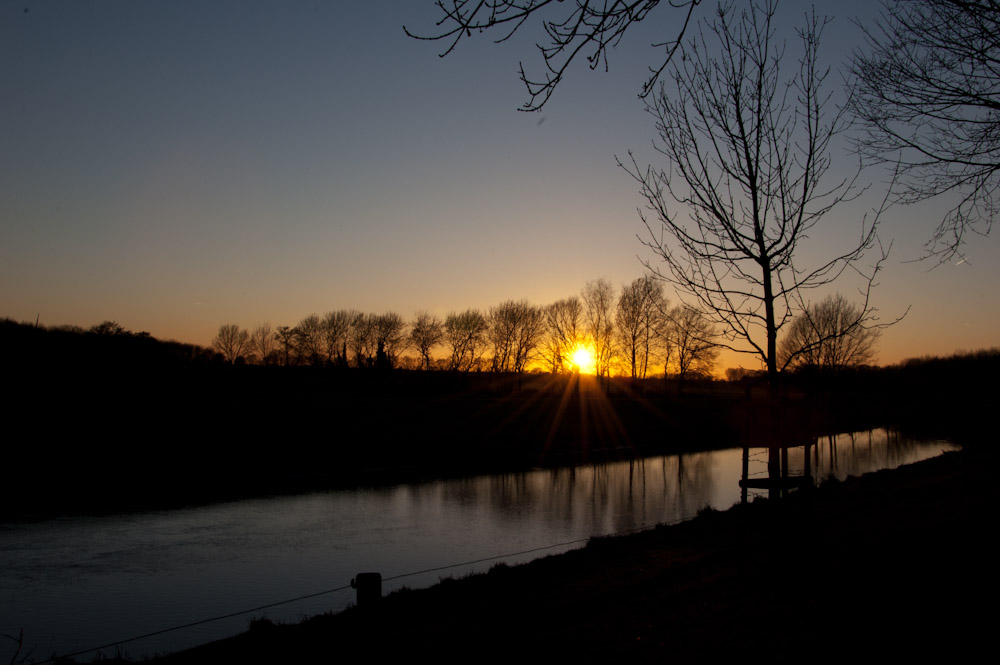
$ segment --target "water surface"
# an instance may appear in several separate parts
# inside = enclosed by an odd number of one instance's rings
[[[618,533],[690,518],[703,508],[725,509],[740,501],[743,452],[741,448],[570,468],[488,475],[378,488],[245,500],[189,509],[51,520],[32,524],[0,523],[0,632],[15,636],[21,627],[35,659],[74,652],[179,625],[332,589],[339,590],[308,599],[123,644],[121,650],[133,657],[181,649],[246,630],[252,616],[287,622],[326,611],[338,611],[355,599],[349,580],[359,572],[378,571],[387,579],[382,590],[431,585],[443,577],[485,570],[498,561],[518,562],[582,546],[590,536]],[[883,430],[821,438],[810,450],[810,466],[817,482],[905,464],[958,448],[946,441],[911,441]],[[766,475],[766,450],[750,449],[749,476]],[[794,475],[804,468],[803,447],[789,451],[789,469]],[[0,637],[0,662],[10,661],[12,643]],[[101,653],[114,656],[114,646]]]

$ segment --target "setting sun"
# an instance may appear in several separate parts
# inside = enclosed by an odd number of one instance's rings
[[[596,370],[596,362],[591,347],[580,345],[574,351],[572,355],[572,362],[580,373],[587,374],[594,374]]]

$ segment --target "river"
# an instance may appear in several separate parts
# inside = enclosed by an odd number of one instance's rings
[[[385,593],[401,586],[426,587],[444,577],[483,571],[498,562],[516,563],[582,546],[590,536],[619,533],[687,519],[706,507],[725,509],[740,501],[743,451],[739,448],[604,464],[491,475],[364,489],[253,499],[178,510],[63,518],[34,523],[0,523],[0,633],[15,637],[23,629],[25,649],[35,661],[117,643],[79,656],[79,661],[120,652],[134,658],[181,649],[243,631],[254,616],[289,622],[322,612],[341,610],[356,598],[349,582],[359,572],[380,571]],[[810,469],[816,482],[911,463],[958,447],[945,441],[917,441],[883,430],[820,438],[810,449]],[[749,450],[749,479],[766,476],[767,450]],[[787,466],[793,475],[806,468],[803,448],[791,449]],[[134,640],[130,638],[237,612],[234,616]],[[14,642],[0,636],[0,662],[10,662]],[[249,612],[242,611],[308,595],[313,597]]]

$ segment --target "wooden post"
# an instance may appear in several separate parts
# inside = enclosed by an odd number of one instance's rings
[[[780,497],[780,449],[774,445],[768,448],[768,470],[769,490],[769,499],[773,500]]]
[[[357,607],[362,608],[371,607],[377,604],[381,597],[381,574],[376,572],[374,573],[359,573],[351,582],[351,587],[357,590]]]
[[[787,483],[789,471],[788,468],[788,447],[784,445],[781,449],[781,476],[782,496],[787,495],[788,491],[787,487],[788,487]]]
[[[741,503],[746,504],[748,500],[748,492],[747,488],[748,474],[749,448],[744,446],[742,453],[742,473],[741,494]]]
[[[812,484],[811,463],[811,450],[810,452],[811,443],[806,443],[804,446],[804,483]]]

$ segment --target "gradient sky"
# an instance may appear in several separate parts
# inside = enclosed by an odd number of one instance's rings
[[[108,319],[161,338],[208,345],[221,323],[293,325],[308,314],[349,307],[371,312],[429,310],[439,314],[523,298],[540,305],[579,293],[586,280],[606,276],[617,288],[644,273],[639,259],[656,259],[635,237],[644,230],[635,211],[642,203],[633,181],[614,162],[632,148],[641,161],[655,161],[653,124],[636,95],[656,52],[648,46],[670,23],[670,7],[663,7],[610,55],[610,74],[577,66],[541,114],[517,112],[526,97],[516,73],[520,59],[537,72],[536,25],[503,46],[475,38],[442,60],[442,44],[412,40],[401,27],[430,34],[439,13],[431,0],[370,0],[363,2],[0,1],[0,318],[86,326]],[[884,320],[910,313],[882,336],[879,359],[883,364],[926,354],[939,355],[1000,345],[1000,238],[976,238],[963,250],[965,262],[913,263],[945,208],[944,201],[892,210],[882,220],[880,236],[894,245],[874,300]],[[820,1],[816,11],[835,15],[820,50],[835,68],[859,42],[860,31],[848,18],[871,22],[870,2]],[[814,243],[825,249],[848,242],[883,185],[875,172],[867,199],[832,212]],[[780,11],[789,28],[801,18],[806,5],[785,0]],[[751,357],[727,358],[723,366],[758,367]],[[838,168],[850,167],[852,157],[839,150],[833,157]],[[847,281],[834,287],[849,296],[855,286]],[[834,70],[831,89],[842,80]]]

